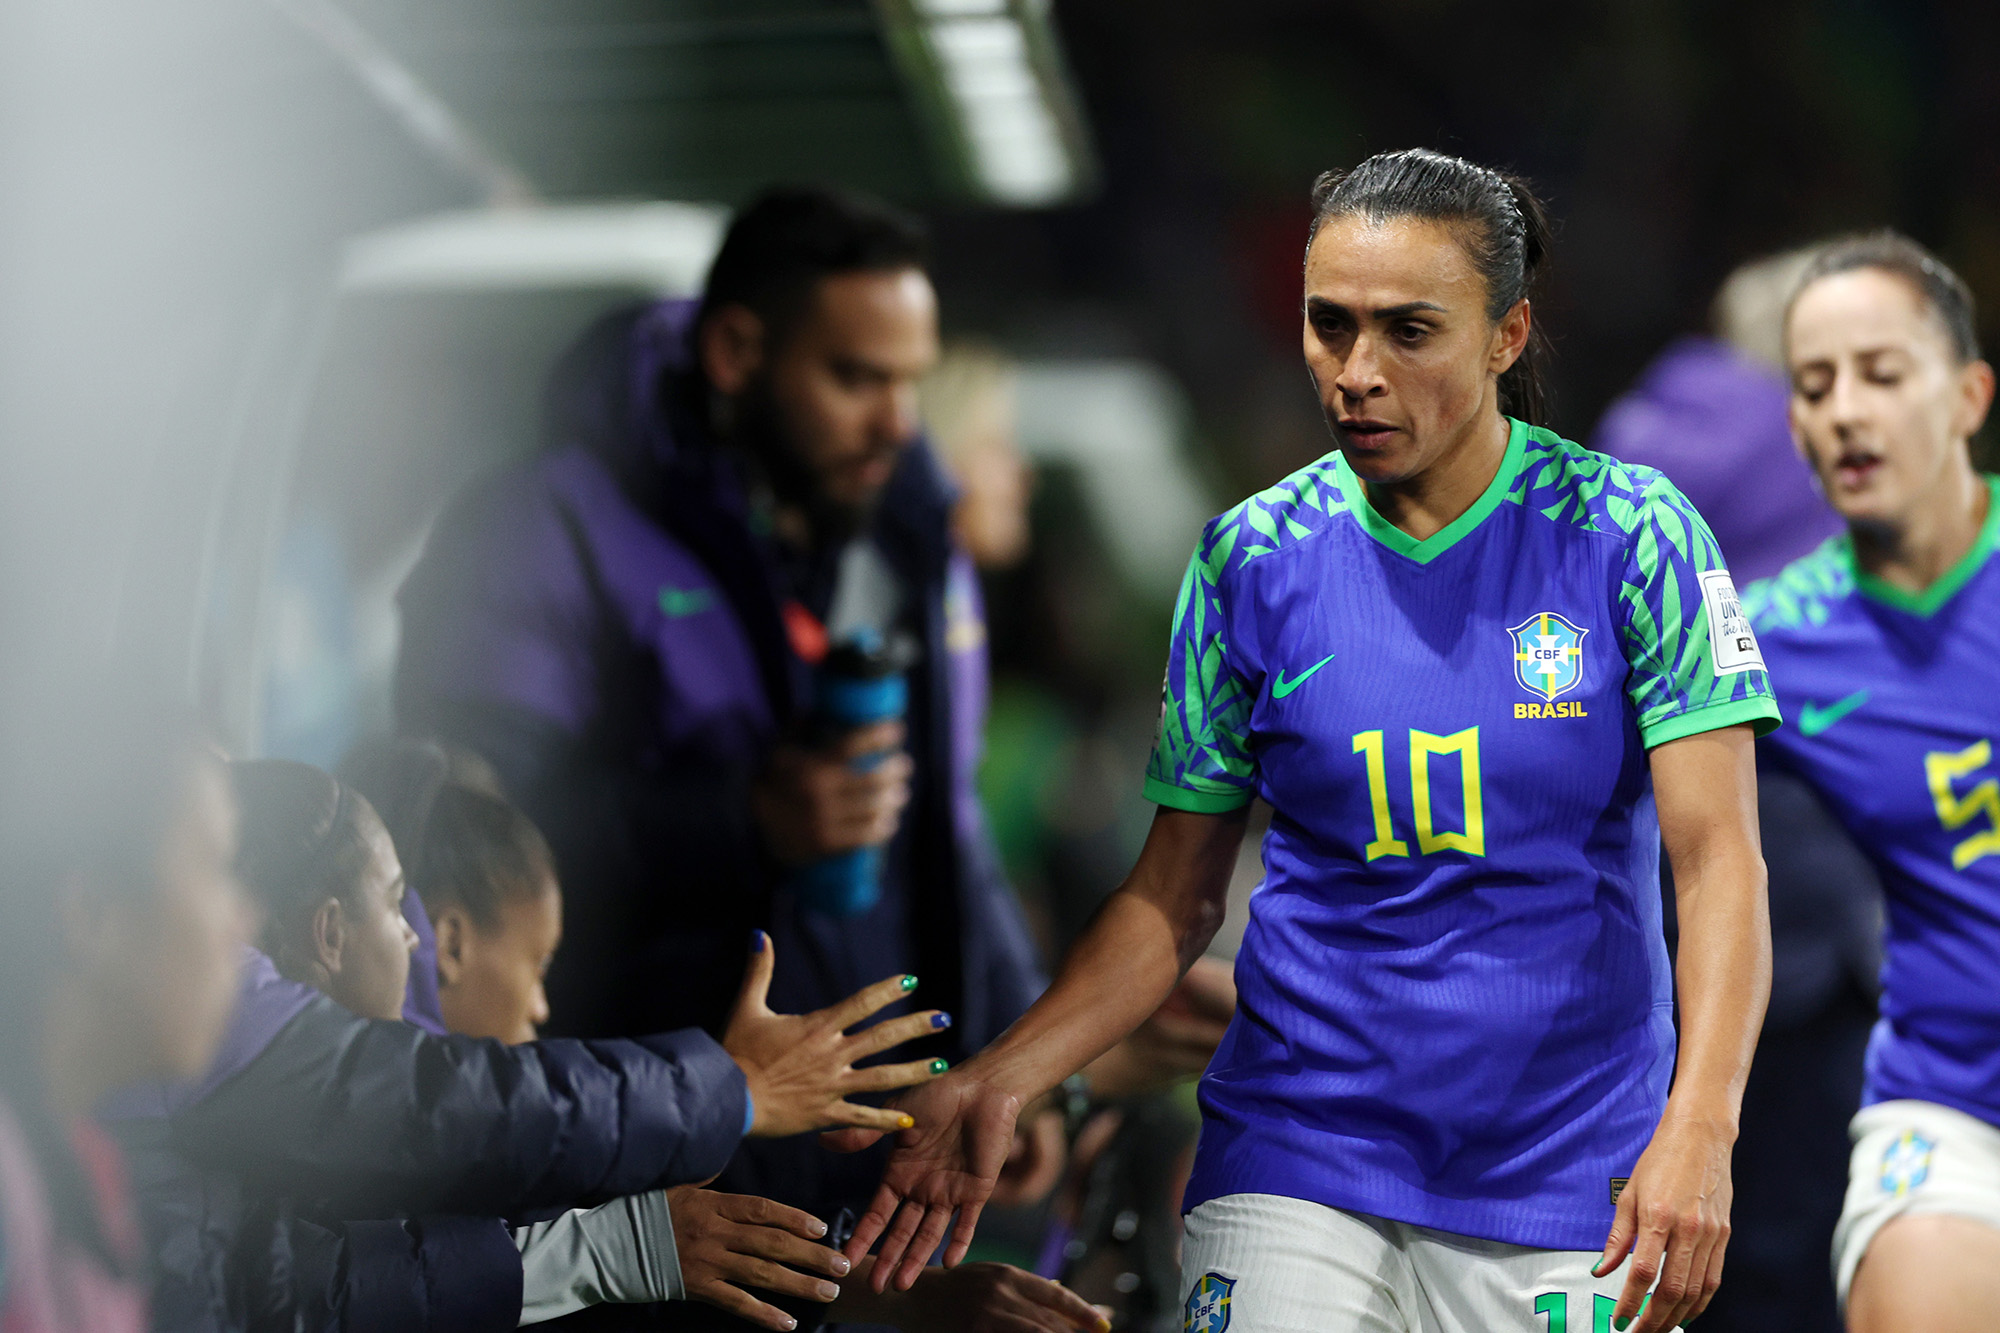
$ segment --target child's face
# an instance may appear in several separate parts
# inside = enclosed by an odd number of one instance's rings
[[[498,928],[481,929],[460,906],[445,906],[435,922],[438,938],[441,1011],[448,1028],[464,1035],[493,1038],[512,1044],[535,1040],[537,1027],[550,1017],[543,980],[562,933],[562,898],[552,877],[531,895],[509,894],[500,901]]]
[[[368,869],[349,898],[338,900],[342,927],[337,949],[337,968],[329,968],[328,995],[363,1018],[400,1019],[416,935],[401,915],[404,876],[388,832],[376,821],[368,834],[373,854]]]

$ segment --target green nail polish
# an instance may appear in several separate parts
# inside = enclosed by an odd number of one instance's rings
[[[914,990],[918,984],[918,979],[914,974],[903,976],[900,984],[903,991],[907,993]]]
[[[1632,1316],[1616,1318],[1613,1322],[1614,1329],[1621,1333],[1632,1323]]]
[[[934,1074],[941,1074],[945,1072],[949,1069],[949,1063],[945,1059],[937,1058],[930,1061],[930,1072]]]

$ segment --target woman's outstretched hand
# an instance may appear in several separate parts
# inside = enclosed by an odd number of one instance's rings
[[[896,1098],[891,1107],[914,1118],[915,1125],[901,1133],[873,1202],[859,1220],[845,1253],[856,1264],[880,1238],[881,1248],[868,1280],[874,1291],[910,1289],[949,1230],[952,1241],[943,1258],[946,1266],[956,1265],[968,1250],[981,1209],[992,1193],[1008,1157],[1021,1107],[1019,1098],[962,1072],[947,1076]],[[860,1150],[881,1136],[851,1131],[828,1136],[828,1146],[846,1151]]]
[[[761,930],[753,941],[748,972],[722,1043],[745,1073],[754,1110],[753,1137],[781,1137],[844,1125],[883,1131],[909,1128],[914,1123],[908,1110],[874,1108],[845,1100],[852,1095],[906,1088],[935,1078],[947,1068],[941,1059],[855,1069],[857,1062],[950,1025],[949,1016],[933,1010],[886,1021],[850,1036],[846,1030],[914,991],[915,976],[889,977],[828,1008],[804,1016],[773,1013],[766,1002],[774,968],[773,947]]]

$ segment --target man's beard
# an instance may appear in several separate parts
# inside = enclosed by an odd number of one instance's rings
[[[806,515],[816,547],[843,544],[869,527],[880,499],[878,493],[857,504],[842,503],[829,496],[820,478],[807,463],[767,377],[759,376],[748,384],[732,405],[733,427],[728,437],[751,456],[778,502],[801,510]]]

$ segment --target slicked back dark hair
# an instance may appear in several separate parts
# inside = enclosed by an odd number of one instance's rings
[[[503,903],[532,899],[556,881],[553,855],[543,835],[525,814],[498,794],[448,783],[437,793],[422,833],[423,874],[420,888],[426,907],[435,915],[452,904],[461,907],[482,931],[499,930]]]
[[[539,895],[557,877],[553,854],[537,826],[507,798],[497,774],[482,755],[438,739],[400,739],[364,742],[343,760],[339,775],[373,801],[397,847],[408,884],[434,919],[448,906],[462,907],[482,931],[498,930],[503,903]]]
[[[261,942],[266,952],[278,957],[310,914],[331,897],[351,905],[374,857],[373,833],[381,827],[379,817],[360,793],[312,765],[281,759],[236,761],[229,767],[241,817],[236,872],[247,892],[267,913]]]
[[[1419,148],[1374,155],[1348,171],[1329,171],[1316,178],[1312,191],[1314,218],[1307,248],[1328,220],[1349,215],[1377,224],[1401,217],[1446,223],[1487,286],[1486,315],[1496,322],[1519,300],[1530,295],[1546,265],[1552,228],[1543,206],[1524,179],[1432,150]],[[1521,355],[1499,381],[1500,410],[1531,424],[1544,424],[1547,406],[1542,366],[1548,355],[1546,338],[1537,320]]]
[[[781,186],[766,191],[736,213],[710,269],[695,330],[724,305],[741,304],[760,316],[772,343],[782,342],[795,326],[820,280],[840,274],[926,267],[929,241],[922,220],[882,201],[828,186]]]
[[[1920,243],[1890,228],[1835,240],[1819,251],[1801,277],[1788,302],[1785,317],[1787,341],[1791,311],[1806,287],[1823,278],[1870,267],[1903,280],[1912,288],[1946,336],[1960,365],[1981,359],[1974,298],[1968,285],[1952,270]]]

